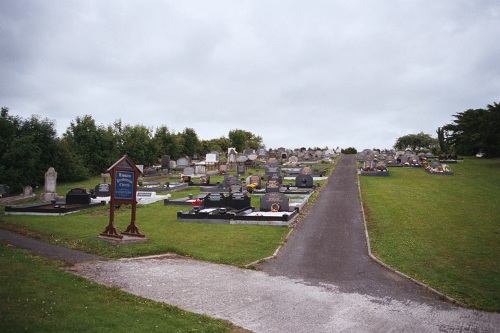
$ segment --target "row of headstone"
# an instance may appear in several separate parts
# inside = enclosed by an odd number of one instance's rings
[[[203,200],[203,206],[206,208],[219,208],[223,207],[237,210],[241,210],[247,208],[251,206],[251,198],[247,195],[240,192],[236,193],[232,193],[228,196],[226,196],[222,193],[211,193],[207,194]]]

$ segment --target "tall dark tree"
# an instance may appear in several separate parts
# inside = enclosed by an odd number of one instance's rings
[[[196,133],[194,129],[190,128],[186,128],[179,136],[180,136],[180,142],[182,149],[183,154],[189,157],[193,157],[194,154],[199,152],[200,150],[200,142]]]
[[[0,183],[7,183],[13,192],[20,192],[24,186],[29,185],[33,187],[44,185],[44,174],[50,166],[62,171],[59,175],[58,180],[76,180],[65,176],[71,173],[76,174],[80,171],[76,171],[79,166],[76,159],[70,163],[63,164],[63,160],[67,159],[60,141],[56,136],[55,126],[53,121],[36,116],[31,116],[31,118],[24,120],[18,117],[12,117],[8,115],[8,108],[3,108],[1,113],[0,122],[0,139],[1,143],[0,152]],[[83,177],[87,176],[86,172],[83,168]]]
[[[470,109],[464,112],[460,112],[453,116],[455,119],[453,124],[448,124],[442,127],[448,133],[447,142],[456,149],[456,152],[461,155],[471,156],[475,154],[484,148],[484,133],[488,126],[484,123],[487,116],[487,111],[483,109]]]

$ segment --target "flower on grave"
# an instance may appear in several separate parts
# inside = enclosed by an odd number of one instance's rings
[[[199,199],[197,199],[193,201],[190,203],[194,206],[199,206],[201,204],[201,200]]]

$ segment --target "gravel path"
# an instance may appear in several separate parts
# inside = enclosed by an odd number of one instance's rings
[[[239,326],[257,332],[500,332],[500,314],[469,310],[442,302],[433,294],[375,263],[368,257],[364,227],[358,195],[354,156],[343,156],[339,161],[327,185],[323,188],[313,209],[301,223],[277,258],[261,266],[263,271],[255,271],[204,262],[172,255],[167,255],[110,261],[80,262],[67,270],[106,285],[120,288],[133,294],[178,306],[186,310],[228,320]]]

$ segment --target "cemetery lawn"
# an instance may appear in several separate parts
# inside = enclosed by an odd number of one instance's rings
[[[6,332],[138,332],[243,332],[243,330],[227,322],[188,312],[166,304],[149,300],[131,295],[116,288],[105,287],[91,281],[63,271],[58,268],[61,263],[34,256],[25,251],[3,246],[0,249],[0,267],[2,267],[0,277],[0,297],[2,301],[0,308],[0,331]]]
[[[466,158],[464,162],[448,165],[455,171],[455,175],[430,175],[421,168],[389,168],[390,177],[359,177],[371,243],[373,253],[384,262],[404,273],[471,307],[491,311],[500,311],[500,159],[488,159]]]
[[[239,266],[243,266],[273,254],[276,249],[284,240],[290,229],[285,227],[196,223],[177,222],[176,212],[189,210],[190,206],[164,206],[163,201],[147,205],[137,205],[136,216],[136,223],[141,233],[150,240],[145,243],[140,243],[117,246],[96,237],[105,230],[109,222],[109,206],[104,206],[63,216],[22,216],[12,215],[4,216],[0,227],[51,243],[95,254],[109,258],[134,257],[172,252],[202,260]],[[115,212],[115,227],[119,233],[125,231],[131,220],[131,206],[123,206]],[[186,192],[173,193],[173,197],[188,196]],[[197,194],[193,188],[188,193]]]

